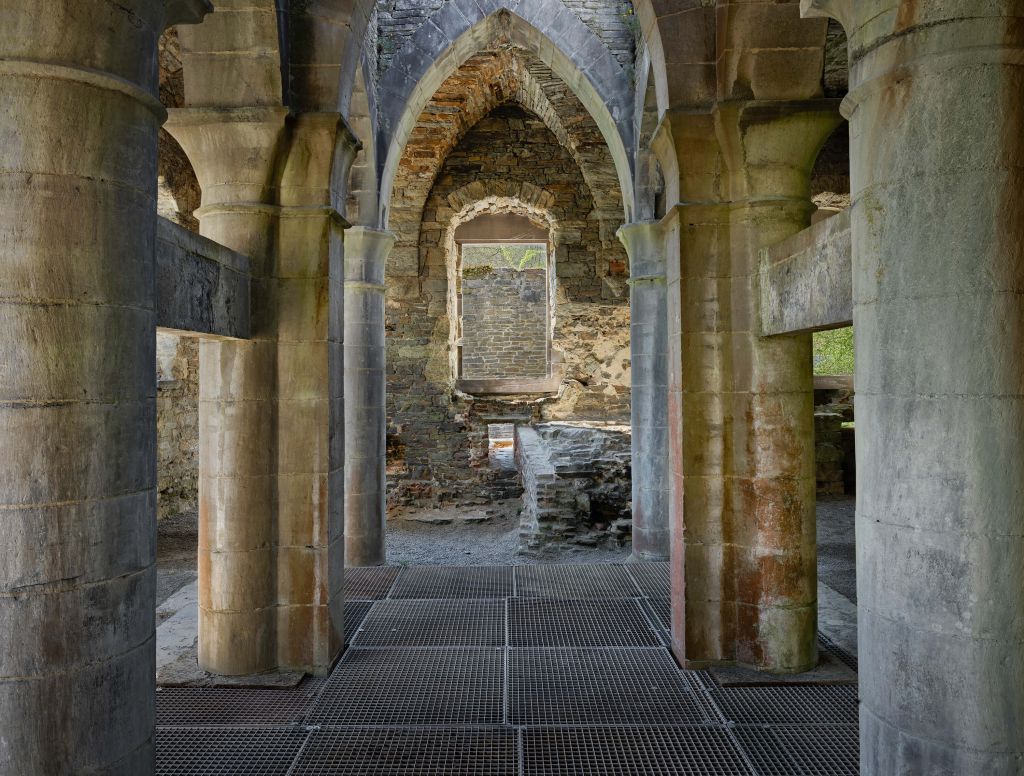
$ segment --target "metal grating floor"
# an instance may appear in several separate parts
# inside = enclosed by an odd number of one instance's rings
[[[367,615],[375,603],[368,601],[356,601],[352,602],[346,601],[344,605],[344,632],[346,646],[350,643],[361,627]]]
[[[525,730],[523,742],[524,760],[523,776],[558,774],[568,776],[591,776],[598,774],[629,776],[725,776],[738,775],[749,776],[752,772],[743,759],[739,750],[725,729],[699,726],[677,727],[619,727],[592,728],[533,728]]]
[[[505,598],[513,595],[513,567],[411,567],[401,570],[389,597],[396,599],[472,599]]]
[[[668,608],[665,563],[621,566],[347,569],[346,628],[350,646],[329,677],[307,679],[296,689],[166,688],[157,692],[157,773],[167,776],[250,774],[373,776],[607,776],[679,774],[752,774],[756,776],[853,776],[859,767],[856,686],[719,687],[707,672],[680,670],[662,641]],[[855,659],[824,638],[821,646],[856,665]]]
[[[308,736],[306,730],[292,728],[275,730],[261,729],[244,729],[226,730],[183,728],[179,729],[158,729],[156,736],[156,776],[236,776],[243,773],[249,776],[286,776]]]
[[[348,726],[495,725],[504,723],[504,681],[505,651],[501,649],[350,649],[339,663],[308,718],[313,723]]]
[[[577,649],[511,650],[510,655],[510,722],[523,725],[636,723],[640,719],[649,724],[705,723],[705,716],[691,689],[667,651],[660,649]]]
[[[640,596],[641,592],[623,565],[541,565],[516,567],[516,594],[521,597],[532,597],[566,599],[608,598],[634,598]]]
[[[637,647],[660,646],[659,627],[653,626],[637,601],[625,599],[566,600],[546,599],[511,599],[509,603],[510,638],[512,647]]]
[[[771,687],[740,687],[713,689],[709,693],[728,721],[740,724],[858,724],[858,708],[857,687],[850,685],[795,686],[791,684]]]
[[[344,587],[346,602],[353,601],[369,601],[380,600],[386,597],[400,571],[398,567],[380,566],[374,567],[350,567],[344,569]]]
[[[649,562],[645,563],[628,563],[625,567],[644,595],[649,598],[669,598],[671,594],[670,567],[669,562]]]
[[[208,688],[158,688],[156,694],[156,720],[158,726],[196,727],[205,726],[275,726],[296,724],[301,722],[315,700],[321,686],[320,682],[308,679],[294,689]]]
[[[389,600],[378,602],[363,624],[361,631],[352,644],[357,648],[392,647],[435,647],[488,646],[503,647],[505,643],[505,602],[501,600]]]
[[[518,776],[517,736],[515,731],[501,728],[486,730],[349,730],[325,729],[314,731],[294,770],[294,776],[318,776],[325,773],[334,776]]]

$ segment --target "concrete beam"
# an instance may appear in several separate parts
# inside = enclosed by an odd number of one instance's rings
[[[760,276],[761,334],[765,336],[821,330],[851,325],[853,316],[852,271],[852,251],[849,210],[845,210],[761,251]]]
[[[158,218],[156,253],[157,326],[161,328],[212,336],[245,339],[250,337],[250,271],[248,258],[217,243],[163,218]]]

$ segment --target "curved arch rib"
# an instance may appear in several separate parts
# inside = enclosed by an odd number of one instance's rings
[[[626,209],[632,204],[633,92],[631,80],[602,42],[582,21],[560,3],[554,8],[543,0],[521,0],[486,16],[471,1],[453,0],[430,17],[396,55],[380,83],[380,104],[382,108],[378,141],[381,169],[381,224],[387,223],[391,188],[402,152],[423,108],[443,82],[480,48],[505,31],[511,42],[535,55],[570,87],[595,120],[615,162]]]

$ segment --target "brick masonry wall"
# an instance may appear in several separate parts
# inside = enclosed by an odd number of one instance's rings
[[[465,270],[462,280],[463,326],[462,375],[467,378],[544,377],[548,375],[548,347],[547,274],[545,270],[534,269],[522,271],[501,268]]]
[[[590,191],[571,155],[537,117],[515,106],[499,107],[470,130],[446,159],[424,207],[419,233],[419,270],[415,277],[389,263],[387,286],[387,334],[389,477],[389,504],[484,501],[507,492],[507,486],[487,459],[487,425],[507,418],[522,422],[573,418],[629,421],[629,318],[626,256],[610,225],[602,230]],[[553,357],[560,358],[564,377],[558,396],[472,397],[456,391],[451,367],[447,230],[464,202],[454,194],[471,190],[518,189],[525,185],[552,195],[546,209],[558,226],[553,261],[556,278],[555,333],[552,342]]]

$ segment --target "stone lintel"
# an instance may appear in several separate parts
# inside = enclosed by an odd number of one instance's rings
[[[823,330],[852,324],[852,254],[850,213],[847,209],[808,228],[773,246],[761,250],[760,261],[760,299],[762,336]]]
[[[553,373],[550,377],[536,378],[461,378],[456,381],[456,389],[465,393],[473,395],[503,395],[557,393],[561,383],[561,374]]]
[[[159,218],[156,245],[157,327],[208,336],[246,339],[250,336],[250,279],[248,258],[163,218]]]

